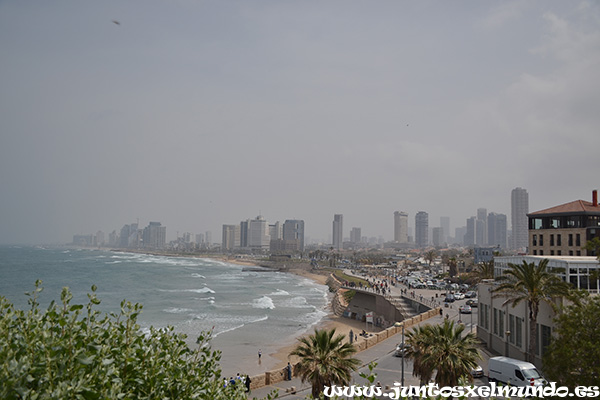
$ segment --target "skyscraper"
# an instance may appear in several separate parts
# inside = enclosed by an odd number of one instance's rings
[[[270,244],[269,225],[267,221],[261,216],[258,216],[254,219],[249,221],[248,230],[248,246],[252,248],[269,249]]]
[[[441,226],[443,230],[442,235],[443,233],[443,238],[442,242],[446,242],[448,241],[448,237],[450,234],[450,217],[445,216],[441,216],[443,217],[440,217],[440,226]]]
[[[477,212],[475,244],[479,246],[485,246],[488,244],[487,235],[488,232],[487,227],[487,209],[483,208],[478,208]]]
[[[343,246],[343,214],[335,214],[333,222],[333,240],[332,247],[337,250],[342,250]]]
[[[354,244],[358,244],[361,243],[361,228],[359,227],[353,227],[350,233],[350,242]]]
[[[488,245],[493,246],[498,246],[503,249],[507,247],[507,218],[505,214],[499,214],[492,212],[488,214],[487,224],[488,228]]]
[[[527,190],[519,187],[516,188],[511,191],[511,215],[512,237],[511,247],[518,250],[527,248],[528,244],[528,219],[527,214],[529,211],[529,199]]]
[[[423,211],[419,211],[415,217],[415,243],[417,248],[425,248],[428,244],[428,232],[429,228],[428,223],[428,213]]]
[[[394,213],[394,241],[400,243],[408,243],[408,214],[404,212],[396,211]]]
[[[286,220],[283,225],[283,241],[289,241],[293,240],[297,241],[297,250],[304,251],[304,220]]]

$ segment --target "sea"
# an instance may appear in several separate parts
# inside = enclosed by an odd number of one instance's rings
[[[271,356],[277,349],[294,344],[297,337],[308,331],[326,316],[329,299],[328,288],[309,279],[287,273],[233,264],[211,259],[161,256],[103,250],[10,246],[0,246],[0,294],[20,309],[28,307],[28,298],[24,293],[33,291],[36,280],[41,279],[43,290],[40,296],[40,303],[44,308],[53,300],[60,302],[60,293],[63,287],[69,287],[73,295],[72,304],[87,304],[92,285],[97,285],[96,295],[102,301],[98,308],[104,312],[119,312],[121,300],[143,304],[143,310],[137,322],[147,332],[151,326],[158,328],[173,326],[177,332],[186,333],[189,346],[194,346],[200,331],[212,330],[211,348],[222,351],[221,367],[226,375],[234,375],[238,372],[254,374],[263,370],[268,370],[279,362]],[[252,371],[238,371],[242,367],[251,366]],[[263,356],[258,360],[259,349]]]

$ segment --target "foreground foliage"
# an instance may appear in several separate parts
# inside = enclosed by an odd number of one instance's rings
[[[600,296],[588,296],[568,308],[556,318],[556,326],[550,346],[544,351],[544,371],[549,379],[571,388],[578,386],[595,386],[600,382]]]
[[[38,280],[35,290],[28,294],[30,307],[27,311],[15,309],[4,297],[0,297],[0,398],[9,399],[246,399],[241,388],[221,388],[220,353],[212,350],[208,344],[210,333],[202,333],[197,341],[198,347],[194,351],[187,346],[184,335],[175,333],[172,327],[163,330],[151,329],[149,333],[142,332],[136,320],[143,306],[122,301],[120,314],[103,314],[93,308],[100,303],[93,287],[87,305],[71,304],[72,295],[67,287],[62,289],[60,306],[53,301],[46,310],[40,310],[38,296],[42,289]]]

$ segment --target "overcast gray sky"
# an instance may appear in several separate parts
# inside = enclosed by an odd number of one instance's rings
[[[428,211],[431,226],[439,226],[439,216],[450,216],[452,228],[459,226],[480,207],[510,216],[510,190],[519,186],[529,190],[531,212],[578,199],[591,200],[591,190],[600,187],[600,3],[593,1],[202,1],[186,0],[24,1],[0,0],[0,243],[34,243],[71,242],[73,234],[118,231],[124,223],[158,221],[167,226],[168,240],[180,233],[212,231],[214,241],[220,241],[222,224],[238,223],[261,213],[270,222],[304,218],[307,237],[327,239],[331,235],[333,214],[344,213],[344,233],[361,226],[363,235],[393,238],[393,211],[407,211],[412,227],[416,211]]]

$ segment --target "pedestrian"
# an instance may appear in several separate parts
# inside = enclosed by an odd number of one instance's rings
[[[292,368],[290,362],[288,362],[286,369],[287,380],[290,381],[292,377]]]
[[[262,354],[261,349],[260,348],[258,351],[258,357],[260,361]]]
[[[351,344],[353,343],[354,335],[353,330],[350,330],[349,335],[349,340]]]
[[[440,308],[439,313],[441,318],[443,315],[443,310]]]
[[[250,386],[251,380],[249,376],[250,375],[246,375],[245,381],[246,391],[248,394],[250,391]]]

